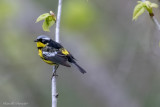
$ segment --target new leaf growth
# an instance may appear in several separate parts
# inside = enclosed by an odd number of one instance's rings
[[[133,19],[131,20],[137,20],[139,16],[145,12],[146,9],[148,11],[150,16],[154,16],[152,9],[152,8],[156,8],[159,6],[157,5],[158,4],[152,3],[149,1],[141,2],[143,1],[139,1],[136,3],[139,3],[135,6],[133,14]]]
[[[41,15],[37,18],[36,23],[40,21],[44,20],[42,27],[44,31],[49,31],[47,32],[51,31],[49,29],[56,21],[56,16],[55,15],[51,10],[50,13],[45,13]]]

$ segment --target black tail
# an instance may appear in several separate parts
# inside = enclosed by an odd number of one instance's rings
[[[78,68],[80,72],[84,74],[85,73],[87,72],[75,62],[72,63],[75,64],[77,68]]]

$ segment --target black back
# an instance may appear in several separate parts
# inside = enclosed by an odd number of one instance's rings
[[[50,40],[48,46],[50,47],[54,47],[52,48],[59,49],[64,47],[60,44],[52,40]]]

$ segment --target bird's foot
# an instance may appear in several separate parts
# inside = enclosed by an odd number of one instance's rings
[[[54,76],[57,77],[59,76],[55,73],[53,73],[52,76],[51,81]]]

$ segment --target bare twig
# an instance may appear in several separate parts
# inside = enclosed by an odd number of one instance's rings
[[[58,42],[59,42],[59,37],[60,33],[59,35],[60,25],[61,12],[62,4],[62,0],[59,0],[58,6],[57,19],[56,26],[55,37],[55,41]],[[52,107],[57,107],[57,95],[58,95],[56,91],[56,76],[53,76],[52,79]],[[56,68],[57,67],[53,66],[53,74],[55,72]]]
[[[57,107],[57,98],[56,95],[57,97],[56,86],[56,77],[54,75],[52,78],[52,107]],[[55,66],[53,66],[53,74],[55,71]]]
[[[59,36],[60,32],[59,34],[60,27],[60,23],[61,15],[62,1],[63,0],[59,0],[58,8],[57,17],[56,28],[55,37],[55,41],[58,42],[59,42]]]
[[[158,29],[159,31],[160,29],[160,25],[158,21],[155,17],[156,16],[151,16],[152,21],[154,22]]]

